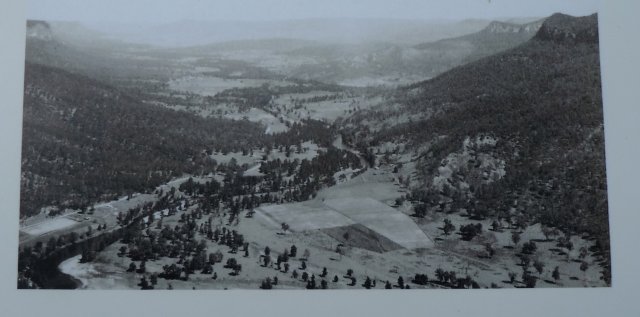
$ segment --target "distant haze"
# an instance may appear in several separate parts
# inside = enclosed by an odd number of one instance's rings
[[[125,41],[167,46],[188,46],[235,40],[246,40],[272,38],[288,38],[340,43],[369,42],[373,41],[395,43],[420,43],[475,32],[487,25],[490,20],[526,22],[560,12],[572,15],[588,15],[597,11],[598,0],[539,0],[535,1],[513,0],[346,0],[247,0],[225,1],[183,0],[179,1],[150,0],[28,0],[27,15],[29,19],[53,21],[73,21]]]
[[[178,1],[152,0],[27,0],[27,14],[30,19],[56,20],[90,22],[161,23],[174,22],[182,20],[203,20],[207,21],[226,20],[260,20],[264,21],[319,18],[379,18],[433,20],[460,20],[472,18],[489,19],[502,17],[547,16],[557,12],[575,15],[587,15],[597,11],[597,0],[446,0],[321,0],[241,0],[227,1],[183,0]]]

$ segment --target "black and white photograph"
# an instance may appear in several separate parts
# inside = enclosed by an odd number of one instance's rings
[[[16,289],[141,290],[376,290],[402,292],[408,289],[507,289],[516,293],[528,288],[611,288],[612,270],[600,47],[598,1],[292,1],[136,1],[28,0],[26,5],[19,211],[17,258]]]

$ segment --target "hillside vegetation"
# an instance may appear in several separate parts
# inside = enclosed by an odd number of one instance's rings
[[[411,198],[424,203],[435,210],[450,212],[465,210],[470,216],[483,219],[489,217],[512,223],[518,221],[523,226],[537,222],[559,228],[570,234],[586,234],[596,240],[597,252],[603,256],[605,269],[604,276],[608,280],[609,243],[602,105],[597,25],[597,16],[578,18],[557,14],[547,19],[533,39],[514,49],[454,69],[436,78],[400,89],[391,100],[418,119],[386,128],[374,133],[363,131],[355,132],[353,137],[374,147],[387,142],[408,142],[412,149],[423,149],[414,154],[421,185],[415,187]],[[384,108],[353,116],[351,123],[384,121],[390,117]],[[488,167],[504,162],[505,173],[492,176]]]
[[[58,69],[35,64],[27,63],[26,68],[23,138],[23,173],[21,207],[21,216],[38,213],[40,207],[52,205],[76,208],[85,206],[90,202],[128,193],[143,192],[184,172],[206,171],[214,168],[215,162],[207,158],[204,151],[237,151],[257,144],[263,134],[261,126],[245,120],[204,119],[187,113],[144,104],[133,97],[94,80]]]

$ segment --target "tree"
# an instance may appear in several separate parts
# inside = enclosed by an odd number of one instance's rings
[[[127,268],[127,272],[132,272],[136,271],[137,267],[135,263],[133,262],[131,262],[128,269]]]
[[[293,258],[294,257],[296,257],[297,253],[297,247],[294,245],[292,245],[290,249],[289,256]]]
[[[320,285],[321,283],[321,289],[327,289],[328,287],[327,281],[323,279],[322,278]]]
[[[338,280],[339,280],[337,275],[334,275],[333,282],[334,283],[338,282]]]
[[[533,265],[536,270],[540,276],[541,273],[542,274],[543,271],[545,266],[540,260],[535,260]]]
[[[260,288],[261,289],[272,289],[272,282],[270,278],[268,276],[266,279],[262,281]]]
[[[513,231],[511,237],[512,240],[515,246],[517,246],[521,239],[520,233],[516,232],[518,231]]]
[[[527,272],[523,272],[522,278],[523,282],[527,288],[534,288],[536,284],[537,280],[536,277],[535,277]]]
[[[262,266],[266,267],[270,264],[271,260],[271,257],[269,256],[265,256],[263,257],[263,261],[264,265]]]
[[[455,230],[455,227],[449,219],[445,219],[444,222],[443,231],[445,235],[448,235]]]
[[[50,237],[48,241],[46,247],[46,253],[48,254],[52,252],[56,249],[56,240],[54,237]]]
[[[385,289],[392,289],[392,286],[390,282],[388,281],[386,281],[385,284]]]
[[[270,251],[271,251],[269,247],[267,245],[264,250],[264,254],[265,256],[269,256],[270,255]]]
[[[557,281],[560,279],[560,275],[559,268],[560,267],[556,266],[553,271],[552,274],[553,279]]]
[[[363,287],[367,289],[370,289],[372,286],[372,282],[369,276],[367,276],[364,283],[363,282]]]
[[[515,283],[516,275],[517,277],[516,273],[512,272],[510,272],[508,273],[509,279],[511,284],[514,284]]]
[[[305,270],[307,267],[306,263],[305,261],[301,261],[301,265],[300,268],[301,270]]]
[[[224,268],[230,268],[232,269],[238,264],[236,259],[234,258],[229,258],[224,266]]]
[[[489,258],[492,258],[495,253],[495,251],[491,243],[486,243],[485,246],[485,251],[486,251]]]
[[[414,214],[416,217],[420,217],[423,218],[426,216],[427,212],[427,204],[423,203],[420,203],[414,207]]]
[[[146,261],[142,260],[144,261],[141,261],[140,265],[136,271],[138,273],[142,274],[146,273]]]
[[[127,247],[125,246],[121,246],[119,249],[119,251],[118,256],[121,257],[125,255],[127,251]]]
[[[303,255],[304,259],[308,260],[310,256],[310,251],[307,249],[305,249]]]
[[[324,266],[321,274],[320,277],[324,277],[328,274],[326,266],[325,268]]]
[[[301,278],[302,276],[302,280],[306,282],[308,280],[309,276],[307,272],[303,272]]]
[[[213,268],[211,264],[205,264],[201,272],[201,274],[211,274],[213,272]]]
[[[500,223],[496,220],[494,220],[491,225],[492,226],[492,230],[494,231],[498,231],[500,228]]]
[[[155,273],[151,275],[150,278],[151,285],[153,286],[157,285],[158,280],[157,279],[158,277],[156,273]]]
[[[470,224],[461,226],[459,230],[463,240],[468,241],[472,240],[477,235],[482,232],[482,225],[479,223],[475,224]]]
[[[150,286],[146,278],[147,277],[143,275],[141,279],[140,278],[140,283],[138,283],[138,286],[140,286],[142,290],[146,290],[153,289],[153,286]]]
[[[399,276],[397,282],[397,284],[399,288],[403,289],[405,285],[404,280],[402,276]]]
[[[435,272],[435,275],[439,282],[443,282],[444,280],[444,273],[445,273],[443,269],[439,268],[437,268]]]
[[[582,261],[580,266],[580,270],[584,272],[587,272],[585,271],[589,268],[589,264],[586,261]]]
[[[243,265],[237,264],[233,267],[232,271],[233,269],[233,275],[236,276],[238,275],[242,268],[242,266]]]
[[[537,249],[537,245],[532,241],[530,241],[526,243],[525,242],[522,248],[522,253],[527,254],[531,254],[535,253]]]
[[[457,273],[453,271],[449,271],[449,281],[452,285],[456,280],[457,282],[456,274]]]
[[[209,256],[208,260],[211,265],[213,265],[222,261],[224,257],[222,253],[219,251],[214,252],[216,253],[210,253]]]
[[[584,246],[579,249],[579,258],[581,259],[585,259],[588,254],[588,249]]]

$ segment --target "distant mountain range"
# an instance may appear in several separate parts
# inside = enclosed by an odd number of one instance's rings
[[[299,48],[289,53],[297,55],[308,56],[325,61],[316,65],[303,65],[297,70],[292,71],[291,76],[297,77],[316,76],[311,79],[338,82],[353,76],[368,77],[384,76],[401,78],[414,77],[430,78],[457,66],[512,48],[525,42],[534,36],[542,24],[543,19],[521,24],[493,21],[479,31],[457,37],[414,45],[402,45],[387,43],[381,41],[373,43],[356,45],[318,45]]]
[[[198,21],[186,20],[153,26],[101,25],[96,23],[95,27],[106,32],[116,39],[123,39],[130,42],[149,44],[166,47],[207,45],[208,44],[241,40],[259,40],[273,38],[283,38],[345,44],[352,43],[363,43],[375,41],[403,44],[431,41],[458,36],[476,31],[486,26],[491,21],[483,20],[444,21],[401,20],[387,19],[316,19],[269,21]]]
[[[535,35],[545,19],[523,24],[518,24],[495,21],[491,22],[487,27],[478,32],[454,38],[416,45],[415,48],[421,51],[426,59],[430,59],[429,62],[438,66],[442,69],[445,69],[482,58],[514,47],[523,43],[530,39]]]
[[[222,55],[229,59],[242,59],[242,53],[236,58],[233,52],[260,51],[263,56],[274,55],[285,60],[290,56],[304,59],[308,62],[275,70],[286,76],[335,83],[362,78],[384,78],[383,82],[398,79],[397,85],[431,77],[457,66],[513,47],[531,38],[542,21],[536,21],[524,24],[478,20],[469,20],[453,23],[429,23],[416,21],[374,20],[305,21],[273,22],[261,29],[262,24],[245,22],[237,31],[224,35],[237,40],[216,43],[201,33],[213,32],[217,34],[221,29],[212,24],[191,22],[172,30],[168,24],[166,30],[156,31],[145,30],[144,34],[170,37],[181,28],[198,28],[195,33],[207,45],[173,48],[158,48],[124,42],[128,37],[114,39],[105,33],[88,29],[77,23],[61,22],[28,21],[27,54],[28,61],[60,68],[108,81],[144,74],[165,78],[181,66],[175,62],[168,70],[166,57],[189,55],[200,58]],[[242,30],[256,28],[263,34],[253,39],[238,40],[243,37]],[[471,34],[420,44],[397,44],[405,42],[410,43],[407,36],[413,37],[413,43],[471,32]],[[130,59],[138,51],[153,58],[148,59]],[[341,34],[342,38],[330,38],[329,34]],[[401,37],[393,32],[407,34]],[[317,34],[307,32],[314,29]],[[159,62],[154,58],[165,59]],[[321,27],[326,24],[332,27]]]

